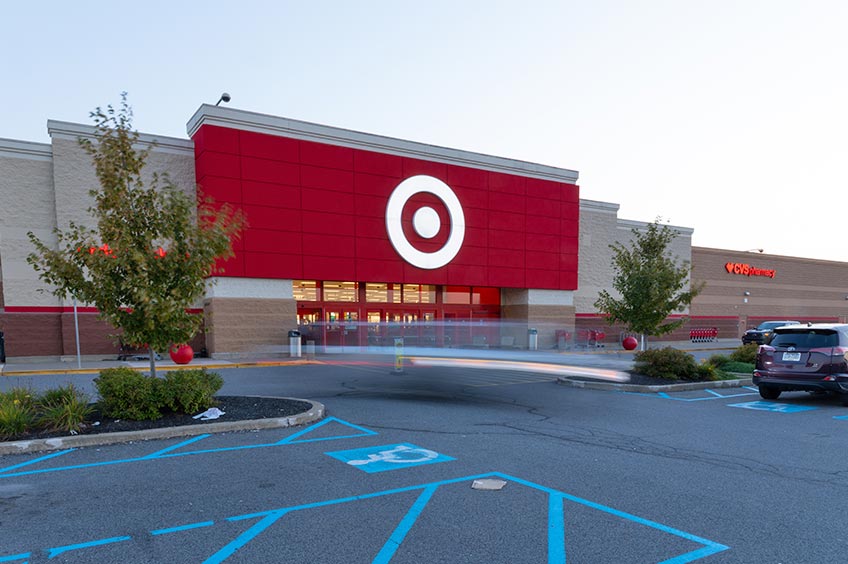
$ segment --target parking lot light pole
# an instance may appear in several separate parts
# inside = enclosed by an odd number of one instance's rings
[[[81,369],[81,359],[80,348],[79,327],[78,320],[77,301],[74,296],[73,303],[74,320],[75,328],[75,333],[76,349],[77,361],[78,369]]]

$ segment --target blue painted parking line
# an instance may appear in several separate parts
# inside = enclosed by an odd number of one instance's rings
[[[485,478],[499,478],[547,494],[547,508],[548,518],[545,537],[549,564],[566,564],[565,526],[564,522],[565,502],[572,502],[701,545],[698,549],[666,558],[661,564],[686,564],[729,549],[726,545],[579,497],[506,474],[493,472],[334,499],[288,507],[282,507],[225,518],[218,522],[234,522],[248,520],[257,520],[254,524],[205,560],[203,564],[221,564],[291,512],[315,509],[417,491],[421,492],[400,522],[392,531],[372,562],[379,564],[387,564],[402,546],[406,538],[429,503],[442,487]],[[95,549],[100,546],[132,540],[133,536],[115,536],[115,537],[44,549],[49,558],[72,550]],[[135,535],[136,540],[143,540],[145,534],[154,535],[182,531],[188,534],[193,530],[214,525],[214,521],[204,521]],[[9,562],[30,557],[34,552],[29,552],[0,557],[0,562]]]
[[[130,540],[131,536],[119,536],[76,544],[72,545],[68,545],[47,549],[48,557],[46,558],[51,559],[67,552],[106,545]]]
[[[326,452],[325,454],[368,473],[374,473],[455,460],[454,458],[408,443],[386,445],[332,452]]]
[[[138,462],[148,462],[176,457],[209,454],[250,449],[281,447],[318,441],[337,440],[377,435],[378,433],[360,426],[352,424],[334,417],[328,417],[320,422],[274,443],[228,447],[188,451],[180,450],[187,446],[212,436],[208,434],[189,439],[147,455],[133,458],[102,461],[92,463],[24,470],[14,472],[12,471],[34,466],[41,462],[72,452],[77,449],[71,449],[44,456],[19,464],[0,469],[0,479],[55,472],[85,469],[111,465]],[[330,423],[338,424],[348,430],[353,429],[357,433],[346,433],[304,439],[303,437],[320,429],[325,432],[323,428]]]
[[[710,389],[704,389],[702,391],[709,395],[698,397],[680,397],[671,395],[669,392],[658,392],[654,393],[642,392],[623,392],[632,395],[636,395],[652,397],[657,397],[676,401],[687,402],[691,402],[706,401],[739,397],[743,397],[757,395],[757,393],[748,393],[748,392],[732,394],[723,394]],[[746,387],[745,389],[751,389]]]
[[[185,525],[163,529],[149,531],[151,535],[156,536],[189,530],[206,527],[214,525],[214,521],[206,521],[202,522]]]
[[[792,413],[815,410],[819,409],[815,407],[776,403],[764,401],[753,401],[755,402],[750,402],[735,404],[729,404],[728,407],[733,407],[756,410],[783,413]]]
[[[72,452],[77,449],[70,449],[66,450],[57,452],[28,461],[23,463],[0,469],[0,475],[2,473],[32,465],[47,460]]]

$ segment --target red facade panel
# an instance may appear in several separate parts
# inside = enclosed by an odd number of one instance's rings
[[[403,168],[401,160],[395,157],[378,153],[363,151],[356,151],[354,155],[354,171],[358,173],[363,173],[391,177],[395,179],[395,183],[403,174]]]
[[[576,289],[579,188],[570,184],[352,148],[205,125],[194,136],[197,174],[202,190],[216,200],[243,207],[249,223],[234,259],[227,261],[224,275],[294,279],[345,280],[500,287]],[[447,184],[460,203],[466,223],[464,241],[454,259],[438,269],[423,269],[406,262],[388,238],[385,215],[390,197],[400,182],[414,175],[429,175]],[[418,193],[408,198],[400,208],[399,228],[411,246],[422,253],[441,251],[451,231],[451,221],[445,202],[430,193]],[[435,211],[434,230],[422,237],[414,224],[415,213],[425,207]]]
[[[345,192],[352,192],[354,185],[354,176],[352,171],[348,171],[314,166],[302,165],[300,170],[301,174],[301,186],[316,188],[323,190]]]
[[[273,160],[250,157],[242,157],[241,162],[241,177],[246,180],[268,183],[296,185],[300,185],[300,167],[296,164],[277,161]]]
[[[254,278],[300,278],[302,275],[301,262],[301,258],[299,254],[268,253],[248,252],[244,252],[244,259],[245,264],[243,276]]]
[[[242,202],[242,184],[238,179],[232,178],[226,178],[206,175],[198,183],[198,195],[201,197],[211,197],[217,202],[224,202],[237,204]]]
[[[348,171],[353,171],[354,154],[354,150],[350,148],[330,145],[326,144],[302,141],[300,151],[300,161],[302,164],[313,165],[321,167],[332,168]]]
[[[239,130],[215,126],[206,126],[199,132],[202,136],[198,145],[204,150],[228,154],[239,154]],[[196,146],[199,139],[195,138]]]
[[[241,183],[242,199],[245,204],[259,206],[280,208],[297,209],[301,209],[301,196],[299,186],[276,184],[243,180]]]
[[[277,136],[242,131],[239,138],[241,151],[243,156],[274,160],[295,163],[299,163],[299,148],[300,142],[296,140]]]
[[[526,178],[512,175],[490,172],[489,175],[489,190],[493,192],[501,192],[518,195],[522,196],[526,194]]]
[[[447,171],[447,184],[451,186],[461,186],[473,188],[488,189],[488,172],[483,170],[464,167],[452,166],[448,166]]]
[[[253,252],[289,254],[299,256],[303,253],[304,249],[303,242],[305,237],[302,233],[260,229],[250,229],[245,232],[243,241],[245,248]]]
[[[230,154],[207,151],[203,151],[195,158],[196,173],[196,177],[200,183],[205,176],[216,176],[237,179],[241,179],[240,160],[238,154]]]
[[[330,257],[346,257],[350,258],[355,256],[355,246],[353,237],[324,233],[326,234],[303,234],[303,247],[311,255]]]

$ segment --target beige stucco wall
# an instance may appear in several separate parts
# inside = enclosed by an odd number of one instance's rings
[[[27,305],[54,306],[58,305],[57,299],[47,292],[41,293],[47,287],[38,281],[37,274],[26,261],[26,256],[34,250],[27,236],[27,232],[32,231],[47,244],[55,244],[55,237],[52,231],[55,225],[55,211],[53,195],[53,168],[51,146],[47,144],[33,143],[8,140],[0,140],[0,224],[0,262],[2,266],[2,286],[4,294],[4,305]]]
[[[89,126],[50,121],[47,127],[52,139],[51,144],[38,144],[0,139],[0,195],[4,204],[0,217],[0,259],[2,263],[2,283],[5,306],[67,306],[50,293],[48,287],[39,281],[38,275],[25,259],[34,249],[26,236],[29,230],[46,243],[55,245],[54,228],[67,229],[70,221],[94,228],[96,223],[87,210],[94,203],[88,192],[99,187],[90,157],[78,143],[78,138],[91,136],[93,128]],[[149,185],[154,174],[167,172],[170,178],[188,194],[194,197],[196,184],[192,141],[142,135],[140,147],[156,144],[148,159],[143,180]]]
[[[580,200],[579,285],[574,295],[574,305],[577,314],[588,314],[597,313],[594,303],[597,299],[600,291],[605,290],[616,296],[612,284],[615,273],[613,262],[614,254],[610,246],[616,243],[626,245],[633,240],[633,230],[643,230],[649,223],[618,218],[619,205],[610,203],[587,200]],[[678,234],[669,247],[670,254],[681,262],[692,262],[691,244],[693,228],[670,225]]]

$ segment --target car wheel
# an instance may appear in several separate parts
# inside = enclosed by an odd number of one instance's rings
[[[844,393],[839,395],[843,406],[848,407],[848,393]]]
[[[781,390],[767,386],[759,385],[759,393],[763,399],[772,400],[778,399],[781,393]]]

